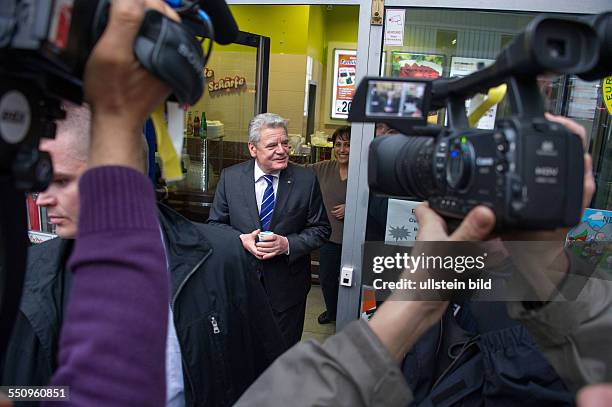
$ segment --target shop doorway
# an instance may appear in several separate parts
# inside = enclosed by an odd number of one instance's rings
[[[405,76],[421,65],[427,68],[422,70],[438,76],[450,77],[461,63],[470,63],[476,68],[480,62],[486,63],[495,58],[500,49],[519,33],[536,13],[587,14],[603,12],[608,7],[608,2],[594,0],[579,7],[571,1],[517,1],[509,5],[488,5],[483,9],[473,9],[474,4],[468,0],[440,1],[435,4],[425,0],[385,0],[385,17],[389,11],[402,18],[401,36],[394,36],[385,44],[385,26],[372,26],[370,30],[367,75]],[[609,114],[601,114],[601,96],[597,93],[598,84],[585,84],[570,76],[561,79],[540,83],[550,111],[567,114],[584,125],[591,134],[590,150],[593,154],[599,191],[591,205],[604,209],[609,208],[610,174],[606,152],[609,152],[609,132],[598,131],[602,124],[609,122]],[[344,249],[342,264],[350,281],[348,285],[340,288],[337,325],[339,329],[360,316],[364,309],[376,305],[369,296],[370,290],[361,284],[368,265],[362,263],[362,247],[368,223],[368,210],[369,192],[367,182],[367,158],[365,153],[359,165],[359,184],[349,191],[346,202],[354,202],[356,213],[351,252],[345,256]],[[398,216],[404,220],[410,218],[410,203],[399,199],[393,210],[405,211]],[[364,151],[374,137],[374,126],[363,126],[368,130],[363,132],[361,142]],[[505,113],[503,104],[498,106],[497,117],[502,117]],[[444,112],[433,120],[443,125]],[[388,231],[387,224],[383,224],[383,237]],[[384,207],[391,211],[391,204]],[[385,221],[390,217],[385,213]]]

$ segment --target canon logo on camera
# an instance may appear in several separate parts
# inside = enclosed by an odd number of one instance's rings
[[[16,144],[22,141],[26,136],[30,127],[31,119],[31,113],[29,104],[26,97],[21,92],[15,91],[11,91],[4,94],[0,101],[0,137],[6,142],[10,144]]]

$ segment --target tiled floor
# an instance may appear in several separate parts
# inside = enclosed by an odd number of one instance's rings
[[[309,339],[314,339],[321,342],[335,333],[335,324],[333,323],[325,325],[321,325],[316,321],[319,314],[325,310],[325,306],[321,289],[319,285],[313,285],[308,295],[307,300],[306,313],[305,317],[304,330],[302,337],[302,340]]]

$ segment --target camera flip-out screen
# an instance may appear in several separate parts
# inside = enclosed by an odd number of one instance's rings
[[[425,109],[425,99],[428,82],[408,81],[370,80],[368,83],[368,91],[366,101],[366,116],[373,118],[403,119],[408,118],[419,119],[423,119],[427,113]]]

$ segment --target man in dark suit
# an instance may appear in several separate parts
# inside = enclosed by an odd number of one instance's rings
[[[331,230],[326,214],[318,182],[311,171],[288,162],[289,150],[286,120],[276,114],[264,113],[254,117],[249,124],[249,153],[255,159],[224,169],[218,183],[208,222],[222,224],[239,232],[243,247],[252,254],[256,270],[268,296],[278,323],[289,347],[300,340],[303,329],[307,294],[310,288],[310,253],[321,246],[329,237]],[[274,232],[265,236],[259,234],[265,232]]]

